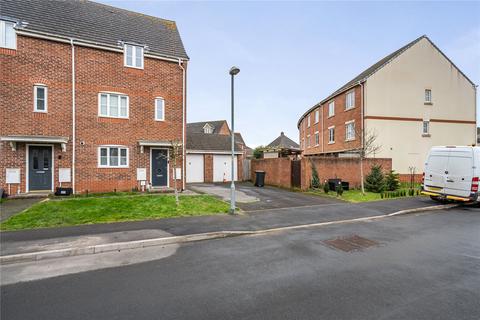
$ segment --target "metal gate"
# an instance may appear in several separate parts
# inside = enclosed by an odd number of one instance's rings
[[[291,186],[294,187],[300,188],[301,186],[301,160],[292,160],[291,163]]]

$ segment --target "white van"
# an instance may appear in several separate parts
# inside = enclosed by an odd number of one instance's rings
[[[422,194],[430,195],[433,200],[451,200],[467,202],[476,202],[478,198],[479,188],[480,164],[480,147],[456,146],[445,146],[441,147],[432,147],[429,153],[425,166],[422,182]]]

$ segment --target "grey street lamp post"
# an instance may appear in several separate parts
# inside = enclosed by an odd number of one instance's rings
[[[235,199],[234,168],[235,168],[234,164],[235,158],[234,154],[235,150],[234,145],[235,145],[234,138],[234,100],[234,76],[240,72],[240,69],[234,66],[230,69],[229,73],[231,76],[231,157],[232,161],[231,166],[231,193],[230,210],[230,214],[235,214]]]

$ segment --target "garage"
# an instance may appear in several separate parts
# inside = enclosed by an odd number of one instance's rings
[[[186,179],[187,183],[200,183],[204,182],[204,158],[203,154],[187,154],[186,159],[186,175],[187,173]]]
[[[213,155],[213,181],[216,182],[231,181],[231,155]],[[235,156],[234,165],[234,179],[238,181],[237,170],[237,156]]]

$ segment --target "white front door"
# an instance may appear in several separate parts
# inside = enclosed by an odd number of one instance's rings
[[[231,155],[213,155],[213,181],[218,182],[231,181]],[[235,156],[234,165],[234,179],[236,180],[238,179],[237,172],[237,156]]]
[[[204,182],[204,158],[203,154],[187,154],[186,159],[186,174],[187,172],[186,181],[188,183],[195,183]]]

